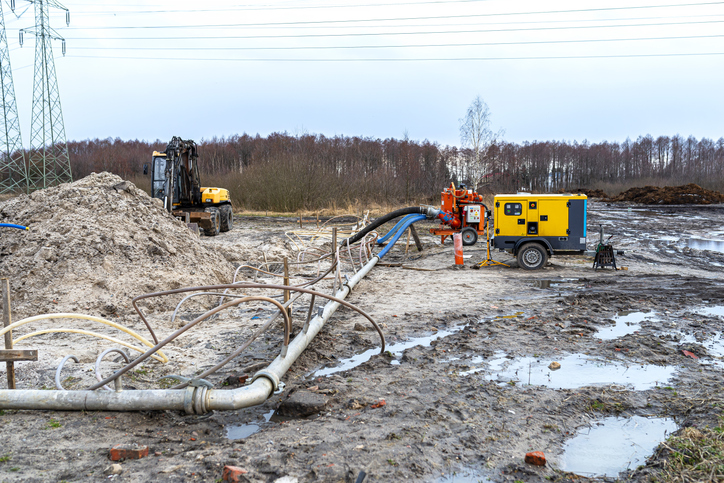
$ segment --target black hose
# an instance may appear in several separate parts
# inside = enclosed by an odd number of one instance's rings
[[[415,207],[408,207],[399,209],[382,216],[376,219],[363,229],[358,232],[354,235],[342,241],[339,247],[344,247],[349,243],[350,245],[363,238],[367,234],[382,225],[398,217],[410,214],[427,214],[427,208],[423,207],[417,206]]]

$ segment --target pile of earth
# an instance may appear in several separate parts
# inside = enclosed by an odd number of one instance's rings
[[[578,189],[571,191],[580,194],[585,194],[589,198],[608,198],[608,196],[603,190],[599,189],[578,188]],[[563,194],[563,191],[559,192]]]
[[[724,203],[724,195],[718,192],[705,189],[693,183],[685,185],[672,187],[672,186],[663,187],[649,186],[638,188],[632,188],[608,200],[617,202],[624,201],[645,204],[661,204],[665,205],[686,204],[711,204]]]
[[[0,203],[0,222],[29,226],[28,232],[4,227],[0,239],[0,275],[10,279],[13,304],[14,318],[51,312],[80,312],[106,316],[127,314],[132,310],[131,299],[145,293],[182,287],[229,282],[234,266],[216,251],[206,246],[180,221],[164,210],[159,202],[131,183],[104,171],[70,183],[19,196]],[[169,310],[178,300],[154,299],[153,304],[144,304],[152,310]]]

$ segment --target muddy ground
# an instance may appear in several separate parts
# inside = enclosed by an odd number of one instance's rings
[[[379,338],[362,316],[341,308],[284,378],[285,390],[258,407],[194,417],[177,412],[39,412],[8,410],[0,412],[0,481],[220,481],[224,464],[245,468],[244,482],[296,481],[354,482],[364,470],[367,482],[563,481],[573,477],[560,469],[565,443],[579,431],[611,415],[673,418],[679,427],[716,425],[724,402],[722,378],[724,318],[701,310],[724,305],[724,252],[690,247],[724,236],[724,205],[652,207],[593,201],[588,212],[588,246],[595,249],[599,224],[603,224],[617,250],[624,250],[617,263],[626,270],[592,270],[591,256],[554,257],[542,271],[524,272],[507,253],[493,252],[494,259],[511,265],[470,269],[486,256],[483,243],[466,249],[465,269],[454,268],[452,247],[425,233],[432,224],[418,224],[425,250],[396,248],[382,261],[394,266],[376,266],[347,299],[370,314],[383,328],[390,351],[352,368],[322,376],[314,371],[338,367],[355,354],[379,347]],[[168,374],[194,375],[225,357],[274,312],[262,304],[235,308],[187,333],[168,347],[169,363],[148,362],[124,379],[127,389],[159,387],[158,378]],[[16,364],[20,388],[54,388],[55,370],[63,355],[81,355],[80,364],[68,363],[62,372],[65,386],[79,390],[95,382],[92,370],[96,354],[112,345],[72,334],[52,334],[23,341],[23,347],[40,349],[40,361]],[[275,261],[284,252],[296,257],[298,220],[237,216],[233,231],[199,241],[213,249],[232,254],[234,245],[273,247]],[[279,329],[258,340],[243,355],[209,379],[220,390],[241,373],[252,373],[279,353]],[[598,368],[644,368],[641,376],[620,375],[590,386],[565,361],[578,354]],[[109,474],[109,449],[122,442],[149,446],[149,457],[121,462],[121,475]],[[618,313],[648,312],[637,331],[614,339],[599,339],[596,331],[611,328]],[[554,377],[582,387],[558,389],[527,383],[535,367],[544,368],[554,361],[564,361]],[[307,417],[278,417],[284,402],[304,397],[325,405]],[[179,326],[163,304],[148,308],[150,319],[162,338]],[[655,461],[619,474],[620,481],[649,481],[661,462]],[[182,306],[179,319],[186,322],[219,301],[211,298]],[[524,463],[525,453],[542,450],[549,461],[543,468]],[[129,310],[113,319],[141,332],[143,327]],[[306,302],[294,305],[295,332],[299,331],[307,312]],[[645,372],[655,366],[671,374],[649,381]],[[506,376],[504,367],[529,360],[527,368]],[[257,252],[254,258],[233,260],[233,265],[263,263]],[[102,366],[106,374],[120,367],[110,356]],[[316,265],[305,265],[291,272],[316,273]],[[238,278],[252,280],[256,274],[243,268]],[[258,279],[274,283],[280,279],[261,274]],[[399,352],[394,345],[406,342],[411,347]],[[304,232],[315,230],[315,223],[306,223]],[[317,286],[329,292],[330,281]],[[684,349],[700,358],[685,356]]]

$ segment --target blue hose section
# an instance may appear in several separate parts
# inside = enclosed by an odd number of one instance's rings
[[[408,227],[414,223],[423,220],[427,218],[426,215],[421,214],[417,215],[413,215],[406,221],[392,238],[388,244],[376,255],[380,260],[390,250],[399,239]]]
[[[418,215],[413,214],[409,214],[404,217],[385,235],[377,240],[377,244],[381,244],[385,242],[396,233],[397,229],[401,226],[410,218]]]
[[[28,230],[28,227],[21,225],[6,223],[0,223],[0,227],[6,227],[15,228],[23,230]]]

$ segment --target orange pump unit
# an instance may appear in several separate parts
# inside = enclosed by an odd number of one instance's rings
[[[441,221],[441,227],[430,229],[431,234],[441,236],[441,243],[444,243],[447,237],[459,232],[462,236],[463,244],[468,246],[476,243],[479,235],[485,235],[484,231],[487,213],[487,208],[482,201],[482,196],[462,185],[457,189],[452,182],[450,187],[444,189],[441,194],[441,213],[437,216]]]

